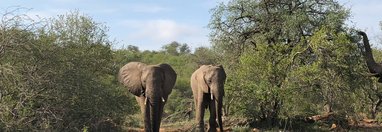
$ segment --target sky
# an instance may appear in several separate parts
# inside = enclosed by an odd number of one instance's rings
[[[36,18],[40,17],[44,18],[53,17],[73,11],[77,11],[93,18],[94,21],[101,23],[109,27],[108,33],[111,40],[115,40],[116,44],[112,48],[122,48],[131,45],[138,46],[140,50],[159,50],[164,45],[176,41],[180,43],[185,43],[189,45],[191,49],[202,46],[210,46],[208,35],[210,31],[207,26],[210,20],[211,16],[210,10],[221,3],[229,0],[0,0],[0,13],[4,13],[4,11],[20,7],[29,9],[26,14],[32,17]],[[378,41],[382,36],[381,29],[378,22],[382,20],[382,0],[337,0],[346,7],[351,8],[352,15],[347,24],[367,32],[372,44],[375,46],[382,47],[382,42]]]

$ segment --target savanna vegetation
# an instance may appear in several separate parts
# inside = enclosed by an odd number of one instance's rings
[[[232,0],[213,8],[209,26],[210,30],[211,47],[199,47],[192,49],[187,44],[174,41],[163,45],[162,49],[156,51],[140,50],[138,46],[130,45],[116,49],[110,48],[117,43],[109,38],[107,25],[94,21],[91,17],[76,11],[50,18],[45,18],[37,21],[28,17],[23,9],[3,12],[0,23],[0,131],[104,131],[108,130],[123,131],[129,128],[141,126],[140,112],[133,96],[116,79],[120,67],[131,61],[139,61],[148,64],[169,63],[178,74],[176,84],[166,104],[162,124],[169,126],[175,123],[193,124],[194,115],[192,93],[189,83],[191,74],[202,64],[222,64],[227,74],[223,112],[224,124],[234,126],[234,130],[250,130],[246,128],[294,130],[328,130],[332,124],[349,129],[363,119],[373,119],[378,123],[382,122],[382,86],[376,79],[369,76],[365,61],[362,41],[355,28],[345,24],[351,15],[351,11],[334,0],[319,1],[315,0]],[[382,60],[382,51],[374,48],[373,53],[376,60]],[[324,121],[311,119],[314,115],[331,115]],[[238,123],[232,123],[236,119]]]

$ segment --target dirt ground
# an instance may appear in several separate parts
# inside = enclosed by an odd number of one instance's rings
[[[332,123],[331,128],[325,128],[320,130],[327,131],[356,131],[375,132],[382,132],[382,124],[374,123],[361,123],[355,126],[354,125],[347,129],[345,129],[340,126],[333,124]],[[194,131],[195,126],[191,123],[187,124],[164,124],[160,129],[161,132],[189,132]],[[237,130],[237,126],[235,131],[235,126],[225,126],[223,130],[227,132],[238,131],[259,132],[266,131],[283,131],[281,130],[274,130],[276,129],[270,130],[265,130],[254,128],[247,128],[239,130]],[[144,132],[144,129],[142,128],[127,128],[127,132]]]
[[[347,121],[348,125],[344,127],[333,123],[331,124],[327,122],[329,118],[325,118],[315,121],[317,122],[321,122],[321,126],[316,124],[314,128],[318,128],[318,131],[357,131],[378,132],[382,132],[382,123],[375,121],[377,120],[369,119],[365,119],[356,121],[352,120]],[[246,131],[251,132],[272,131],[283,131],[285,130],[280,130],[276,128],[267,129],[257,128],[249,128],[250,124],[248,123],[251,121],[241,118],[232,118],[228,119],[223,119],[224,129],[224,131],[230,132],[233,131],[241,131],[239,132]],[[187,120],[189,121],[177,122],[173,123],[167,122],[162,122],[162,124],[160,130],[162,132],[193,132],[196,126],[193,120]],[[143,127],[139,128],[132,128],[130,127],[125,129],[128,132],[144,132],[144,131]],[[307,123],[306,125],[313,125],[315,124],[311,124]],[[207,123],[205,127],[206,129],[207,127]],[[325,122],[327,123],[322,123]]]
[[[371,132],[380,132],[382,131],[382,127],[380,126],[370,126],[368,127],[354,127],[349,130],[343,129],[334,129],[329,131],[354,131]],[[162,127],[160,128],[160,132],[190,132],[194,130],[190,127],[188,126],[180,126],[178,127]],[[127,132],[144,132],[144,129],[142,128],[128,128]],[[262,130],[255,128],[250,128],[249,130],[247,129],[250,132],[256,132],[269,131],[273,131],[271,130]],[[235,131],[234,130],[234,129],[230,127],[226,128],[224,128],[224,131],[229,132]]]
[[[182,126],[178,127],[162,127],[160,128],[160,132],[188,132],[193,131],[193,128],[191,127],[185,126],[181,127]],[[142,128],[130,128],[126,131],[129,132],[144,132],[144,129]],[[224,131],[232,131],[232,128],[224,128]]]

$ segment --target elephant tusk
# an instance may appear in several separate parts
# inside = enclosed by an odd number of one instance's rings
[[[162,96],[162,102],[165,102],[165,100]]]
[[[213,94],[211,92],[211,100],[213,100]]]
[[[147,103],[147,98],[146,96],[144,103],[145,106]]]

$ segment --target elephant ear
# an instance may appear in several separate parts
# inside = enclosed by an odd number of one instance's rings
[[[120,83],[121,83],[128,88],[129,92],[135,95],[135,96],[139,96],[143,94],[141,93],[144,93],[144,89],[141,82],[142,71],[146,66],[146,64],[138,62],[130,62],[125,65],[119,70],[118,79]]]
[[[198,84],[198,88],[202,90],[204,94],[205,93],[209,93],[209,88],[205,79],[206,73],[209,67],[210,66],[204,65],[202,65],[198,70],[198,74],[196,76],[197,82]]]
[[[164,75],[164,80],[163,93],[166,97],[171,93],[176,81],[177,77],[177,75],[173,68],[168,64],[158,64],[160,65],[156,65],[163,69]]]

